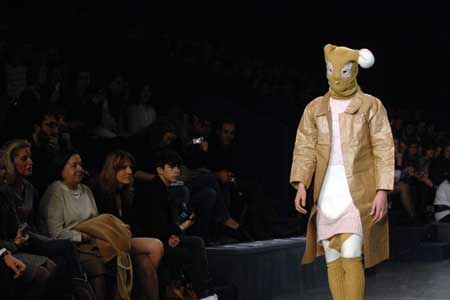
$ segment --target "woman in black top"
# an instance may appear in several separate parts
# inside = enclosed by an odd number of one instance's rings
[[[133,213],[131,209],[134,195],[133,190],[133,172],[134,158],[128,152],[117,150],[107,156],[94,191],[94,193],[99,213],[108,213],[120,218],[134,229]],[[163,246],[160,240],[154,238],[144,237],[135,238],[132,238],[132,251],[134,263],[137,273],[142,291],[142,298],[155,300],[159,299],[158,281],[156,271],[164,251]]]

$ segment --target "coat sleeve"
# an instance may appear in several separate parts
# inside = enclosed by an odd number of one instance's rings
[[[18,247],[17,247],[13,241],[1,240],[0,238],[0,249],[4,248],[13,253],[13,254],[19,251]]]
[[[290,184],[297,189],[300,182],[304,184],[307,189],[310,186],[313,175],[315,171],[316,163],[316,153],[315,155],[317,140],[317,129],[313,113],[309,104],[305,109],[298,127],[295,144],[293,152],[293,156],[290,179]]]
[[[374,161],[376,190],[383,190],[392,191],[394,183],[395,160],[394,157],[395,153],[393,139],[391,129],[386,110],[380,100],[377,98],[369,114],[369,128],[372,150]]]

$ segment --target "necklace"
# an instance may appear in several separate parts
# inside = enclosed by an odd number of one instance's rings
[[[81,190],[78,186],[75,190],[71,190],[72,194],[74,198],[79,198],[81,194]]]

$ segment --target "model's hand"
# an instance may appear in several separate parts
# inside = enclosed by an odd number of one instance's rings
[[[388,209],[387,200],[387,192],[385,191],[380,191],[382,190],[378,191],[374,199],[370,213],[370,214],[373,218],[373,223],[377,223],[383,219],[387,213]]]
[[[297,211],[303,214],[306,214],[307,212],[308,211],[304,208],[306,205],[306,189],[303,183],[299,183],[298,186],[297,193],[295,199],[295,206]]]
[[[6,265],[7,266],[15,273],[14,278],[15,279],[21,276],[25,270],[26,269],[26,265],[21,261],[10,254],[8,254],[4,257],[4,261]]]

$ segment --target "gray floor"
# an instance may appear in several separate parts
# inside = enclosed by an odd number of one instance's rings
[[[419,299],[436,300],[446,300],[450,299],[450,260],[436,262],[388,262],[381,265],[377,268],[377,274],[366,279],[366,300],[415,300]],[[332,300],[326,287],[321,289],[306,290],[300,299],[317,300]],[[273,300],[295,300],[291,297],[279,297]]]

